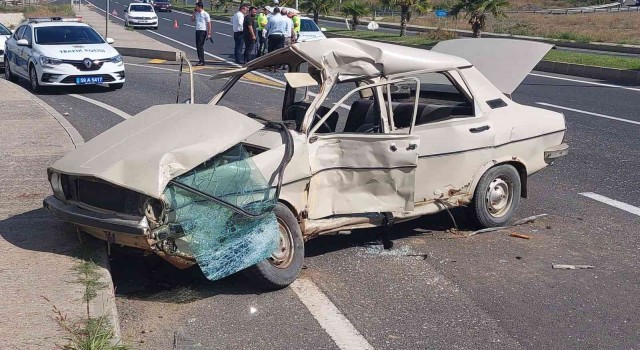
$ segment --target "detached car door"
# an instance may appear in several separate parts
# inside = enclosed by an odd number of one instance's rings
[[[386,132],[385,120],[382,116],[378,94],[367,98],[354,98],[356,92],[376,86],[369,85],[354,89],[333,106],[309,131],[308,146],[312,176],[310,181],[308,199],[308,212],[310,220],[339,215],[407,211],[412,211],[414,206],[415,177],[420,143],[419,135],[395,135]],[[328,119],[335,116],[336,109],[346,110],[345,101],[352,106],[346,113],[346,126],[344,132],[318,132],[323,125],[332,124]],[[381,127],[374,131],[365,126],[368,121]],[[370,105],[363,109],[362,105]],[[355,123],[361,119],[363,123]]]

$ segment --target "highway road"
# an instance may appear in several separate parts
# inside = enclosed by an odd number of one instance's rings
[[[241,274],[209,283],[197,269],[178,271],[154,256],[144,257],[134,250],[114,249],[111,263],[124,339],[140,349],[223,349],[234,348],[347,349],[349,343],[377,349],[513,349],[640,348],[639,330],[640,222],[640,141],[639,87],[614,85],[587,79],[533,72],[513,95],[517,102],[564,112],[567,121],[570,155],[529,180],[529,198],[522,202],[518,218],[547,213],[547,217],[513,231],[532,236],[531,241],[510,237],[507,232],[490,233],[464,238],[449,232],[453,225],[445,213],[394,227],[394,248],[388,252],[371,243],[376,236],[372,230],[318,238],[306,243],[306,265],[301,278],[313,283],[270,293],[258,293]],[[175,101],[178,66],[171,64],[154,65],[145,60],[126,57],[127,83],[122,90],[112,92],[101,88],[64,90],[57,93],[43,93],[39,97],[65,115],[87,141],[128,117],[151,106]],[[215,44],[205,46],[211,65],[196,72],[196,102],[206,102],[220,87],[221,82],[208,80],[210,74],[229,65],[233,44],[230,25],[215,21]],[[182,50],[195,59],[193,30],[185,13],[161,13],[160,29],[143,34]],[[244,85],[247,99],[236,102],[258,106],[272,103],[275,89]],[[595,269],[566,271],[551,269],[551,263],[594,265]],[[460,229],[468,228],[464,217],[455,212]],[[174,19],[179,21],[180,29],[172,29]]]

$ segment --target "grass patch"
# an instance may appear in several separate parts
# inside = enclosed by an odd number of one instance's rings
[[[579,64],[593,66],[630,70],[640,70],[640,58],[594,54],[589,54],[576,52],[556,50],[552,50],[545,56],[544,60],[558,62]]]
[[[52,5],[31,6],[21,7],[0,7],[0,13],[24,13],[25,18],[34,17],[52,17],[56,16],[63,17],[72,17],[76,15],[71,5]]]
[[[610,68],[629,70],[640,70],[640,58],[595,54],[589,54],[577,52],[556,50],[551,50],[544,58],[544,60],[557,62],[578,64]],[[344,36],[377,41],[393,43],[410,46],[422,47],[433,46],[439,41],[452,39],[448,31],[436,31],[415,35],[400,37],[396,34],[379,32],[365,31],[355,31],[333,28],[327,28],[327,32],[340,36]]]

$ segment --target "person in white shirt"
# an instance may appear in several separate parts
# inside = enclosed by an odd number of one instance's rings
[[[284,35],[284,39],[285,41],[284,45],[287,46],[291,46],[292,43],[295,42],[294,24],[292,19],[288,16],[288,10],[285,8],[281,8],[280,11],[281,14],[284,18],[287,23],[287,29]]]
[[[205,64],[204,53],[204,44],[206,40],[211,38],[212,27],[211,23],[210,16],[204,9],[204,4],[200,1],[196,3],[196,6],[191,18],[191,22],[195,22],[196,45],[198,58],[199,60],[196,66],[202,66]]]
[[[231,19],[234,35],[234,41],[235,45],[234,50],[234,59],[237,64],[242,64],[243,37],[243,28],[244,18],[248,10],[248,6],[245,4],[241,4],[238,11]]]
[[[269,18],[268,23],[266,29],[265,29],[267,33],[268,53],[284,47],[285,38],[285,34],[290,30],[286,17],[282,16],[279,8],[274,8],[273,15]]]

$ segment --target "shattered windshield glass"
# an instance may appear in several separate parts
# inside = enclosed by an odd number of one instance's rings
[[[179,223],[183,236],[181,240],[187,243],[188,247],[178,249],[189,250],[208,279],[217,280],[244,269],[270,257],[279,245],[279,229],[273,209],[276,203],[276,188],[271,186],[251,158],[244,146],[240,144],[200,165],[191,171],[174,179],[165,190],[164,195],[172,210],[172,222]]]

